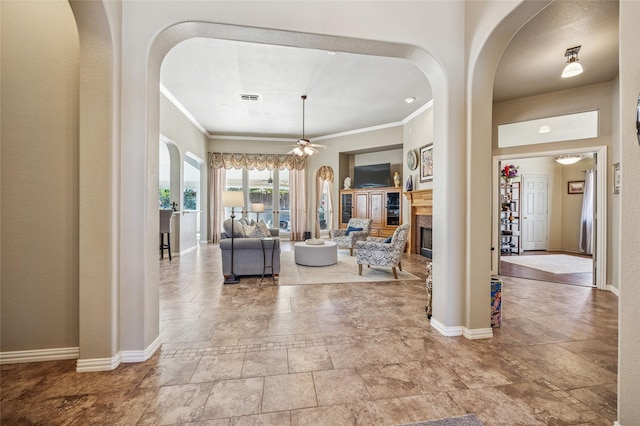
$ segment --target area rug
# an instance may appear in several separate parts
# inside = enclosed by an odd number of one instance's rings
[[[483,426],[483,424],[476,416],[472,414],[468,414],[468,415],[437,420],[426,421],[422,422],[407,424],[401,426]]]
[[[362,282],[383,281],[395,281],[390,267],[382,267],[372,266],[368,268],[364,265],[362,276],[358,275],[358,266],[356,262],[356,256],[348,256],[348,250],[340,250],[338,253],[338,263],[333,265],[328,266],[316,267],[297,265],[294,260],[294,253],[291,251],[282,251],[280,259],[281,268],[279,279],[279,285],[295,285],[318,284]],[[397,269],[398,281],[403,280],[420,280],[417,276]]]
[[[560,254],[558,255],[506,256],[502,256],[500,260],[506,262],[534,269],[556,274],[583,273],[592,272],[592,259],[583,257]]]

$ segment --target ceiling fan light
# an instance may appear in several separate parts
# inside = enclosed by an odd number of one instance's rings
[[[561,155],[554,158],[555,161],[561,164],[566,165],[574,164],[583,159],[585,155],[580,155],[573,154],[569,155]]]
[[[304,155],[304,154],[303,150],[299,147],[295,147],[293,150],[293,153],[296,155],[300,156]]]
[[[312,148],[307,146],[306,145],[303,149],[304,153],[308,155],[312,155],[314,152]]]

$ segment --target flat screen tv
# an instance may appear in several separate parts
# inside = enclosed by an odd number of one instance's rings
[[[382,164],[366,165],[354,167],[354,188],[364,188],[387,187],[391,186],[391,178],[390,163],[384,163]]]

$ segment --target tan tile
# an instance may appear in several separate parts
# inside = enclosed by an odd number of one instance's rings
[[[313,376],[318,397],[318,404],[321,406],[327,405],[342,404],[349,402],[372,399],[368,391],[363,380],[356,369],[338,369],[332,370],[314,372]]]
[[[316,347],[296,348],[288,348],[288,355],[289,373],[307,372],[332,369],[333,365],[326,346],[314,346]]]
[[[444,418],[463,415],[467,413],[455,403],[447,393],[437,392],[423,395],[378,400],[374,401],[364,401],[347,404],[355,417],[357,425],[396,425]]]
[[[288,372],[287,356],[287,349],[278,349],[276,350],[270,350],[255,352],[248,352],[246,353],[242,370],[241,377],[252,377],[285,374]]]
[[[579,388],[599,384],[616,383],[616,374],[612,373],[590,361],[555,344],[535,345],[524,347],[512,347],[504,349],[522,361],[527,363],[544,374],[548,381],[563,389]]]
[[[312,426],[323,425],[342,426],[355,425],[355,419],[349,408],[345,405],[333,405],[320,407],[295,410],[291,411],[291,426]]]
[[[314,383],[311,373],[298,373],[264,377],[264,394],[262,408],[262,412],[271,412],[297,409],[301,408],[314,407],[318,405]]]
[[[124,426],[129,425],[136,424],[153,398],[157,394],[157,389],[142,389],[138,390],[133,390],[123,393],[115,392],[99,394],[96,401],[78,418],[72,423],[73,426],[106,424],[111,425],[120,425]]]
[[[207,356],[202,357],[191,378],[191,383],[205,382],[235,379],[240,378],[245,356],[243,351],[238,353],[226,354]]]
[[[150,403],[138,424],[143,425],[161,425],[178,423],[191,422],[199,420],[211,389],[211,383],[207,384],[193,384],[161,387],[158,391],[156,395]]]
[[[522,425],[533,426],[538,425],[542,426],[547,424],[535,416],[535,409],[519,399],[510,397],[504,393],[494,388],[483,388],[448,392],[455,403],[464,409],[466,412],[475,414],[485,425]]]
[[[247,416],[237,417],[231,418],[230,426],[287,426],[291,425],[290,412],[288,411],[284,411],[282,412],[270,413]]]
[[[152,367],[149,370],[140,383],[139,387],[144,388],[187,384],[190,380],[200,362],[200,358],[178,358],[176,359],[161,359]]]
[[[372,399],[378,399],[399,397],[412,395],[416,395],[421,393],[420,387],[412,381],[412,370],[405,365],[397,364],[388,364],[384,365],[368,365],[356,368],[367,388]]]
[[[210,394],[203,411],[202,415],[202,419],[213,419],[256,414],[260,413],[260,408],[263,395],[263,390],[264,382],[263,378],[249,378],[247,379],[230,380],[213,383]]]

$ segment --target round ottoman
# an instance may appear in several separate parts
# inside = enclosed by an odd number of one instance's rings
[[[304,242],[299,242],[294,245],[294,258],[296,264],[308,266],[325,266],[332,265],[337,263],[337,243],[329,241],[327,241],[323,244],[317,245],[311,245]]]

